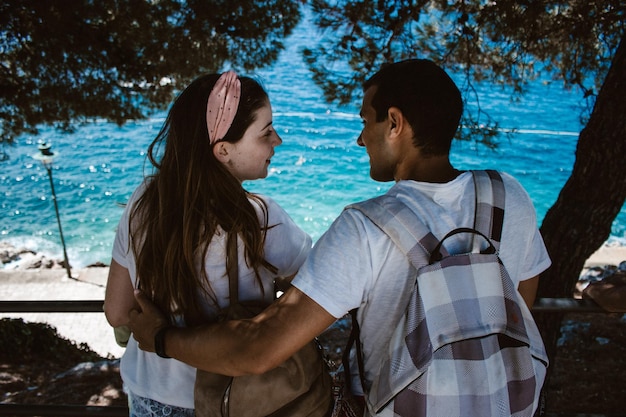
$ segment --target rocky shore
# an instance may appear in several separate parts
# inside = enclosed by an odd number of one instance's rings
[[[55,259],[43,254],[24,247],[16,247],[9,243],[0,241],[0,270],[7,271],[16,271],[46,269],[65,269],[65,260]],[[97,262],[87,266],[87,268],[92,267],[106,267],[107,265],[101,262]]]

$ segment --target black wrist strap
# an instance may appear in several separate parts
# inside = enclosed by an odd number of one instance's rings
[[[166,333],[172,326],[164,326],[158,330],[154,337],[154,342],[155,352],[159,357],[168,359],[172,357],[169,357],[165,352],[165,337]]]

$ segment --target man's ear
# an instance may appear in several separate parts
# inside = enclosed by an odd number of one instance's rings
[[[391,107],[388,109],[388,113],[389,133],[390,137],[395,137],[400,135],[406,128],[408,126],[403,114],[398,107]]]
[[[230,158],[229,157],[229,151],[228,142],[217,142],[213,147],[212,151],[216,159],[220,162],[225,165],[229,162]]]

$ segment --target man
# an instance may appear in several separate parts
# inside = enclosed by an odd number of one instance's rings
[[[417,271],[390,238],[357,210],[347,208],[335,221],[331,227],[320,239],[292,283],[293,287],[263,313],[251,320],[229,322],[196,329],[171,328],[164,333],[163,346],[166,353],[193,366],[213,372],[234,375],[264,372],[278,365],[350,310],[357,308],[364,365],[366,391],[385,355],[394,327],[404,312]],[[462,100],[458,88],[442,69],[428,60],[409,60],[386,66],[365,83],[361,115],[364,127],[356,143],[366,148],[370,159],[370,175],[374,180],[397,182],[390,191],[408,205],[437,237],[441,238],[452,229],[474,224],[475,194],[471,173],[456,170],[449,161],[450,146],[462,114]],[[539,274],[551,264],[537,228],[536,216],[530,199],[519,183],[510,176],[503,174],[506,202],[500,252],[500,257],[527,305],[533,305]],[[143,313],[132,312],[131,326],[141,348],[153,351],[155,334],[166,322],[143,295],[138,292],[137,297]],[[395,416],[392,400],[378,416]],[[460,240],[447,251],[462,250],[464,245]],[[533,409],[537,407],[537,395],[530,400]],[[539,377],[537,393],[544,381]]]

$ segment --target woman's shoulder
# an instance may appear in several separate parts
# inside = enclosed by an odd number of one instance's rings
[[[251,203],[257,211],[262,210],[267,210],[268,212],[275,211],[280,211],[284,212],[284,209],[272,198],[266,195],[262,194],[250,194],[248,198]]]
[[[145,192],[149,185],[151,181],[151,179],[150,178],[146,178],[142,180],[142,181],[134,190],[129,198],[127,202],[127,204],[132,205],[132,203],[136,202]]]
[[[265,195],[253,194],[255,195],[250,196],[251,202],[257,211],[259,218],[263,224],[266,224],[270,226],[282,226],[278,229],[286,230],[285,227],[292,231],[291,232],[296,233],[296,229],[302,229],[294,221],[284,208],[280,204],[270,197]]]

